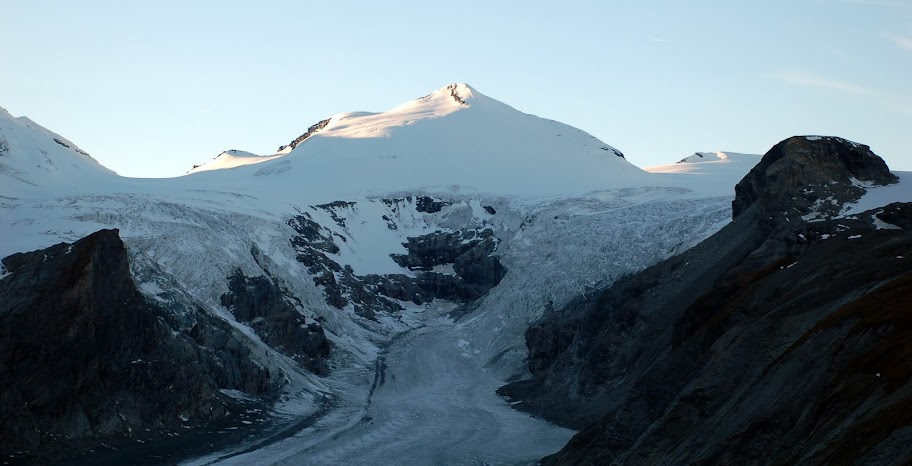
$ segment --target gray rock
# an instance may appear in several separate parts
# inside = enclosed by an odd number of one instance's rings
[[[228,292],[221,296],[221,302],[235,317],[238,321],[247,324],[270,346],[291,357],[308,370],[319,375],[327,375],[329,371],[328,360],[330,353],[330,344],[320,324],[316,322],[308,322],[292,303],[292,299],[269,276],[246,277],[239,268],[228,279]]]
[[[319,121],[315,124],[310,126],[305,133],[292,140],[288,145],[284,145],[279,147],[278,151],[281,151],[289,147],[292,149],[321,130],[326,127],[331,120],[330,118]]]

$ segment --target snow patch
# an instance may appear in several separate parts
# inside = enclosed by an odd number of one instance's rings
[[[457,275],[454,269],[454,264],[445,264],[441,265],[437,265],[432,268],[431,272],[454,276]]]
[[[470,343],[468,340],[463,339],[459,339],[456,346],[462,351],[462,356],[466,358],[471,358],[471,355],[469,351]]]
[[[166,294],[166,291],[160,287],[157,283],[149,281],[151,282],[144,282],[139,284],[139,287],[142,293],[147,296],[152,298],[161,303],[167,303],[168,301],[160,296],[162,294]]]
[[[891,185],[872,187],[866,188],[866,193],[855,203],[847,206],[847,210],[842,215],[849,215],[856,214],[882,207],[888,204],[896,202],[912,202],[912,172],[892,172],[899,178],[899,182]]]
[[[899,230],[902,229],[898,226],[884,221],[877,217],[877,214],[884,212],[882,210],[876,214],[871,215],[871,217],[873,224],[877,230]]]
[[[829,219],[829,215],[824,212],[820,212],[823,205],[828,203],[833,206],[838,206],[838,200],[831,196],[830,196],[825,199],[818,199],[811,205],[809,213],[801,217],[801,219],[807,222],[820,222]]]

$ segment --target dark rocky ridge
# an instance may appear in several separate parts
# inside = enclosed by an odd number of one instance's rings
[[[292,149],[296,148],[298,145],[324,128],[328,125],[332,118],[328,118],[320,121],[315,124],[310,126],[305,133],[292,140],[288,145],[283,145],[279,147],[278,151],[281,151],[289,147]]]
[[[82,449],[92,441],[115,442],[137,436],[149,439],[230,420],[246,409],[233,399],[221,393],[220,389],[236,389],[252,395],[270,395],[277,391],[279,379],[255,361],[237,333],[228,324],[197,309],[191,329],[172,326],[167,312],[147,300],[137,289],[130,275],[126,251],[116,230],[102,230],[72,244],[62,243],[44,250],[15,254],[2,260],[4,267],[12,274],[0,279],[0,420],[0,450],[37,450],[47,460],[63,449]]]
[[[906,464],[912,460],[912,324],[907,304],[912,301],[912,204],[894,204],[848,218],[801,221],[818,200],[838,199],[836,208],[864,193],[849,177],[882,185],[896,179],[868,148],[837,138],[792,138],[776,145],[738,186],[732,223],[693,249],[619,281],[591,297],[582,297],[565,308],[547,314],[527,331],[532,379],[504,386],[501,393],[523,401],[518,407],[582,430],[562,451],[544,460],[545,464]],[[903,229],[877,230],[874,218]]]

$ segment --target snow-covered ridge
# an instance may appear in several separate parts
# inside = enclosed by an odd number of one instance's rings
[[[426,96],[402,104],[388,111],[380,113],[360,112],[343,113],[333,116],[319,134],[323,137],[350,138],[367,138],[388,137],[395,128],[414,124],[422,120],[441,118],[484,102],[485,97],[475,97],[477,93],[468,85],[460,83],[443,87]]]
[[[717,192],[721,195],[728,192],[733,193],[734,185],[760,161],[761,155],[745,154],[732,152],[697,152],[673,164],[646,167],[643,169],[652,174],[672,177],[668,182],[675,185],[690,187],[697,190]]]
[[[629,163],[616,149],[579,129],[524,113],[484,95],[465,83],[447,85],[425,96],[380,113],[357,112],[339,114],[318,123],[278,154],[259,155],[239,150],[227,151],[190,171],[189,176],[174,179],[142,180],[119,178],[90,159],[103,180],[90,184],[80,182],[84,175],[67,176],[65,180],[43,180],[35,151],[19,151],[18,164],[4,163],[4,174],[23,180],[34,189],[17,185],[2,189],[4,195],[19,197],[25,188],[35,195],[64,186],[70,192],[166,192],[214,190],[253,194],[259,198],[295,205],[383,195],[392,192],[489,195],[533,199],[553,199],[624,187],[684,185],[706,191],[705,179],[697,183],[680,178],[656,177]],[[712,163],[679,164],[673,168],[651,167],[649,173],[712,174],[719,184],[714,194],[731,192],[731,187],[756,161],[757,157],[717,152]],[[7,114],[0,117],[5,125],[22,124]],[[50,138],[53,149],[67,149]],[[7,134],[8,139],[23,140],[22,135]],[[56,138],[76,150],[67,140]]]
[[[554,121],[523,113],[481,93],[467,84],[459,83],[442,87],[423,97],[404,103],[384,112],[354,112],[338,114],[313,126],[276,154],[260,158],[225,155],[194,170],[188,182],[198,186],[217,182],[212,172],[202,179],[198,171],[233,168],[218,178],[218,183],[239,186],[254,183],[266,189],[294,186],[295,191],[327,196],[325,201],[398,191],[418,191],[446,193],[478,193],[515,196],[554,196],[577,195],[620,185],[633,186],[648,184],[645,173],[618,155],[620,151],[582,131]]]
[[[247,165],[257,164],[280,157],[281,154],[263,156],[244,151],[236,150],[228,150],[220,154],[210,161],[199,165],[195,165],[187,174],[205,171],[227,169]]]
[[[117,174],[102,165],[68,139],[43,127],[27,117],[14,117],[0,107],[0,196],[15,197],[24,190],[39,187],[44,194],[70,190],[78,184],[91,184],[94,180],[115,178]]]
[[[718,161],[729,161],[729,155],[723,152],[697,152],[692,155],[685,158],[675,163],[696,163]]]
[[[294,176],[305,186],[324,193],[328,190],[350,194],[378,193],[416,189],[432,192],[474,192],[492,194],[530,196],[579,194],[618,185],[642,185],[646,174],[616,154],[609,145],[582,131],[557,122],[526,114],[482,94],[465,83],[443,87],[424,97],[407,102],[383,113],[344,113],[333,116],[325,127],[310,136],[286,156],[261,167],[272,167],[284,162],[282,176]]]
[[[717,168],[722,165],[736,166],[750,165],[751,167],[758,162],[761,156],[753,154],[745,154],[730,152],[697,152],[684,158],[673,164],[646,167],[645,170],[652,173],[692,173],[713,168]]]

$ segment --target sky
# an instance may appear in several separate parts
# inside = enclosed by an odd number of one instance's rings
[[[269,155],[320,120],[341,112],[387,110],[453,82],[465,82],[486,95],[525,112],[573,125],[620,149],[637,166],[671,163],[696,151],[765,152],[778,141],[799,134],[837,135],[869,145],[895,170],[912,170],[912,147],[906,142],[912,126],[912,0],[732,0],[658,1],[471,1],[445,2],[407,1],[157,1],[153,2],[0,0],[0,106],[17,116],[25,115],[67,138],[122,175],[137,177],[177,176],[231,148]]]

